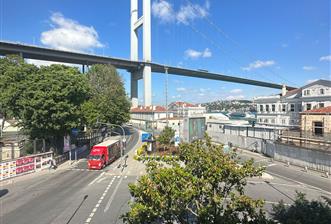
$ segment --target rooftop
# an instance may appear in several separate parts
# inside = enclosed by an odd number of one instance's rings
[[[141,113],[158,112],[166,112],[166,108],[161,106],[139,106],[135,108],[131,108],[130,112],[133,113],[133,112],[136,113]]]
[[[303,114],[315,113],[322,114],[331,114],[331,106],[327,106],[329,107],[324,107],[311,110],[308,110],[301,113]]]

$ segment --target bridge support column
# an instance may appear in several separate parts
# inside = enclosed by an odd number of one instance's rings
[[[143,62],[151,62],[151,0],[143,0],[143,15],[138,19],[138,0],[131,0],[131,30],[130,34],[131,38],[131,60],[138,61],[138,39],[137,30],[141,27],[143,30]],[[145,65],[143,69],[142,77],[144,81],[144,105],[149,107],[152,103],[152,94],[151,65]],[[131,92],[134,94],[132,91],[136,84],[132,77],[135,75],[131,75]],[[132,99],[134,98],[132,94]],[[132,100],[132,105],[134,104]]]
[[[138,80],[136,76],[136,72],[132,72],[131,75],[131,99],[132,107],[138,107]]]
[[[149,106],[152,105],[152,87],[151,82],[152,84],[151,75],[151,67],[149,66],[145,66],[143,71],[144,89],[144,104],[145,106]]]

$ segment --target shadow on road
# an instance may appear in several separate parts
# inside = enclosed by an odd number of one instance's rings
[[[9,192],[8,189],[4,189],[0,190],[0,198],[5,195]]]

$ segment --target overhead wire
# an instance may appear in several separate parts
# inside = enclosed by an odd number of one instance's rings
[[[177,19],[184,24],[189,26],[194,32],[198,34],[203,38],[209,42],[214,46],[220,50],[224,53],[236,63],[240,66],[243,67],[244,65],[231,55],[227,52],[227,50],[210,38],[205,34],[199,30],[189,22],[187,22],[179,18],[175,18]],[[274,80],[272,80],[268,77],[261,74],[265,79],[271,82],[274,82]],[[165,4],[164,6],[171,10],[168,5]]]
[[[256,57],[252,56],[252,54],[251,54],[236,41],[233,39],[223,30],[216,24],[207,16],[204,16],[203,19],[220,34],[224,37],[230,41],[239,48],[252,60],[256,60]],[[264,67],[263,69],[268,71],[279,78],[288,83],[293,83],[291,84],[297,85],[297,83],[295,83],[285,78],[271,69],[267,68],[269,67]],[[191,1],[190,0],[186,0],[186,1],[191,7],[193,9],[198,12],[198,11]]]

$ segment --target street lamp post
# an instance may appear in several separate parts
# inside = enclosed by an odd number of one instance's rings
[[[116,126],[121,128],[123,135],[121,136],[123,136],[122,140],[122,144],[124,143],[126,142],[126,137],[125,132],[123,127],[119,125],[110,123],[106,123],[97,121],[97,124],[103,124],[109,126]],[[121,150],[121,160],[122,162],[123,152],[123,145],[122,145]]]

